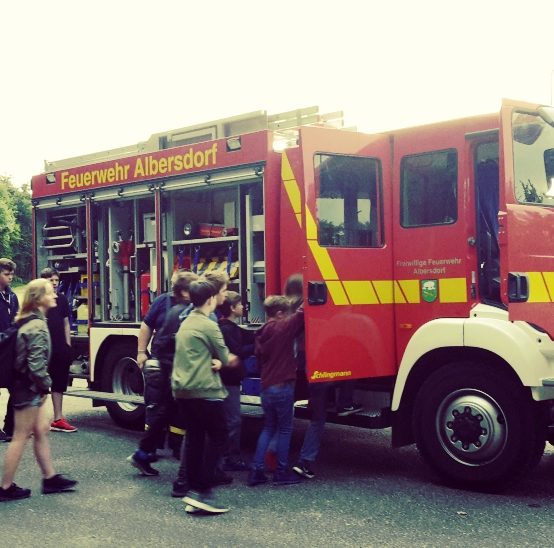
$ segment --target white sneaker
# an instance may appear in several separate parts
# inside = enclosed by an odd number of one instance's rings
[[[195,491],[189,491],[187,495],[182,499],[185,504],[195,507],[198,510],[202,510],[209,513],[218,514],[228,512],[229,508],[219,503],[209,494],[202,494]]]
[[[361,412],[363,410],[363,406],[359,404],[353,404],[353,405],[337,409],[337,416],[340,417],[344,417]]]

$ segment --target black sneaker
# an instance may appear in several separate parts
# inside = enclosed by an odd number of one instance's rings
[[[171,495],[172,497],[181,498],[185,497],[188,491],[188,486],[186,482],[182,482],[182,481],[177,480],[173,482]]]
[[[10,487],[6,489],[0,488],[0,501],[8,501],[22,499],[27,498],[31,496],[31,489],[22,488],[18,486],[13,482]]]
[[[298,463],[297,465],[293,466],[292,470],[298,475],[308,479],[312,479],[315,477],[315,473],[305,464],[307,463]]]
[[[279,471],[274,473],[273,480],[273,486],[281,486],[288,485],[297,484],[301,482],[301,478],[296,474],[287,470],[285,471]]]
[[[149,460],[143,458],[135,452],[134,454],[127,457],[127,461],[134,467],[140,471],[142,475],[149,476],[159,476],[159,471],[153,468],[150,464]]]
[[[268,482],[268,477],[260,470],[251,470],[248,477],[247,485],[252,487],[258,485],[263,484]]]
[[[77,485],[78,481],[67,478],[60,474],[57,474],[50,478],[43,479],[42,484],[42,493],[47,494],[63,492],[70,491],[74,490],[75,486]]]
[[[337,416],[342,417],[348,416],[353,414],[358,413],[363,410],[363,406],[359,404],[353,404],[353,405],[337,409]]]
[[[216,514],[224,513],[229,511],[229,508],[220,503],[209,493],[201,493],[194,491],[190,491],[183,499],[184,503],[198,509],[209,513]],[[186,506],[184,510],[187,510]],[[189,511],[188,513],[194,513]]]
[[[0,430],[0,443],[3,442],[9,443],[12,439],[12,434],[7,433],[1,429]]]

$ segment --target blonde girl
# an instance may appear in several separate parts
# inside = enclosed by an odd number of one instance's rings
[[[25,498],[31,496],[31,490],[19,487],[13,481],[25,448],[32,434],[35,457],[42,473],[42,492],[46,494],[73,489],[77,482],[56,473],[52,463],[48,438],[49,422],[46,416],[44,404],[51,385],[51,380],[47,369],[51,351],[51,343],[45,316],[49,309],[56,306],[56,294],[51,283],[45,279],[34,279],[26,286],[21,307],[15,321],[19,328],[16,345],[15,380],[10,390],[15,412],[15,429],[13,438],[5,454],[0,494],[0,502]]]

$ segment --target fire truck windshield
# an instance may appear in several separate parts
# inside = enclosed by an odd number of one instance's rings
[[[554,206],[554,109],[547,107],[542,107],[537,114],[514,112],[512,119],[512,128],[514,163],[514,188],[515,196],[518,202],[548,206]]]

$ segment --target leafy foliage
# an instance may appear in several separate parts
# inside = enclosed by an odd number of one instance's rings
[[[20,188],[16,187],[8,176],[0,176],[0,257],[6,257],[12,259],[17,265],[16,275],[20,278],[27,279],[31,278],[32,236],[31,201],[29,185],[24,185]]]

